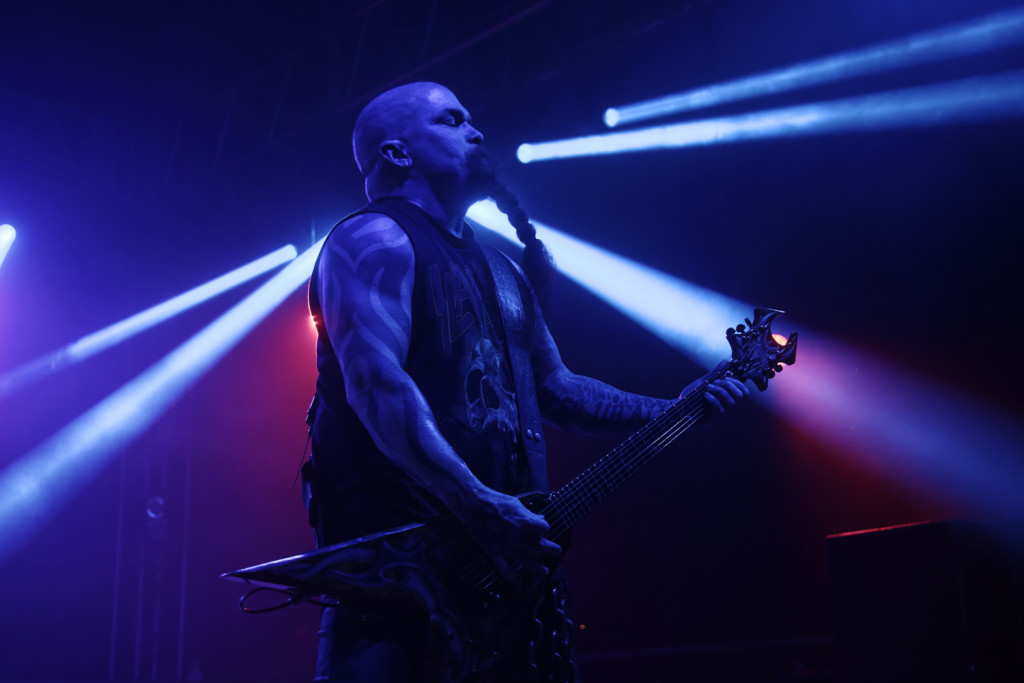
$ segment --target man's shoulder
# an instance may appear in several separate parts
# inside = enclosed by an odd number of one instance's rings
[[[404,273],[411,269],[416,259],[411,241],[400,225],[391,218],[382,214],[367,212],[346,218],[336,226],[328,236],[320,254],[318,270],[340,274],[349,272],[360,278],[375,277],[383,268],[392,273]]]
[[[387,214],[370,208],[345,218],[340,222],[336,231],[350,234],[357,233],[361,230],[369,231],[392,230],[402,231],[401,226],[394,218]]]
[[[328,238],[328,242],[336,247],[364,247],[370,245],[399,246],[408,242],[408,235],[399,223],[393,218],[385,214],[371,211],[367,211],[350,216],[342,220],[331,233]]]

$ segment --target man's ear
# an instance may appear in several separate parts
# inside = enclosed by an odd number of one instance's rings
[[[379,153],[384,160],[393,165],[402,168],[409,168],[412,164],[412,160],[403,141],[399,140],[384,140],[379,147]]]

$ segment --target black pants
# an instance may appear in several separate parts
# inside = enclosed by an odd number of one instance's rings
[[[422,679],[423,657],[427,634],[427,617],[415,612],[383,609],[358,609],[344,605],[324,608],[321,619],[316,680],[334,683],[427,683]]]
[[[323,610],[320,628],[316,681],[326,683],[436,683],[443,679],[444,644],[430,633],[428,617],[414,608],[374,603],[369,605],[328,607]],[[504,662],[482,674],[470,674],[465,683],[527,683],[533,679],[524,661],[517,666],[512,662]],[[579,683],[578,670],[570,663],[569,669],[561,672],[559,680]],[[569,654],[569,662],[575,655]]]

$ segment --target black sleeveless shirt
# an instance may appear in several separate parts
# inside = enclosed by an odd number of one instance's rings
[[[392,218],[409,236],[415,255],[411,341],[404,368],[426,399],[442,435],[484,485],[512,495],[542,488],[544,484],[531,474],[520,433],[520,423],[506,340],[493,277],[484,251],[467,225],[460,239],[446,230],[422,209],[402,198],[384,198],[351,215],[378,213]],[[343,372],[327,337],[317,293],[318,264],[309,285],[309,303],[318,330],[317,353],[319,405],[312,428],[314,470],[321,483],[317,502],[320,543],[332,543],[433,517],[444,509],[439,500],[403,472],[380,451],[346,400]],[[533,299],[525,280],[516,272],[516,287]],[[532,307],[527,306],[528,323],[532,328]]]

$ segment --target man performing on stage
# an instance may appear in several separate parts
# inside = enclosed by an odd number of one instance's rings
[[[390,90],[373,100],[358,117],[353,136],[354,152],[370,204],[340,223],[327,239],[310,284],[310,308],[317,325],[318,399],[312,411],[311,517],[321,547],[450,512],[506,580],[518,585],[544,585],[545,600],[559,602],[564,579],[548,568],[557,565],[561,548],[544,537],[549,523],[526,508],[515,495],[547,488],[541,419],[565,428],[591,433],[625,433],[638,428],[673,402],[623,392],[596,380],[571,373],[562,363],[526,276],[502,255],[478,244],[463,217],[477,200],[494,195],[526,245],[525,270],[532,280],[545,276],[546,252],[511,193],[497,182],[481,136],[457,98],[440,84],[414,83]],[[348,600],[323,612],[317,680],[382,683],[435,680],[446,643],[438,641],[426,615],[389,600]],[[556,680],[574,680],[575,669],[560,652],[496,657],[472,681],[526,681],[531,664],[555,673]],[[706,412],[719,412],[749,391],[738,380],[720,379],[708,384]],[[549,667],[544,657],[562,660],[561,668]]]

